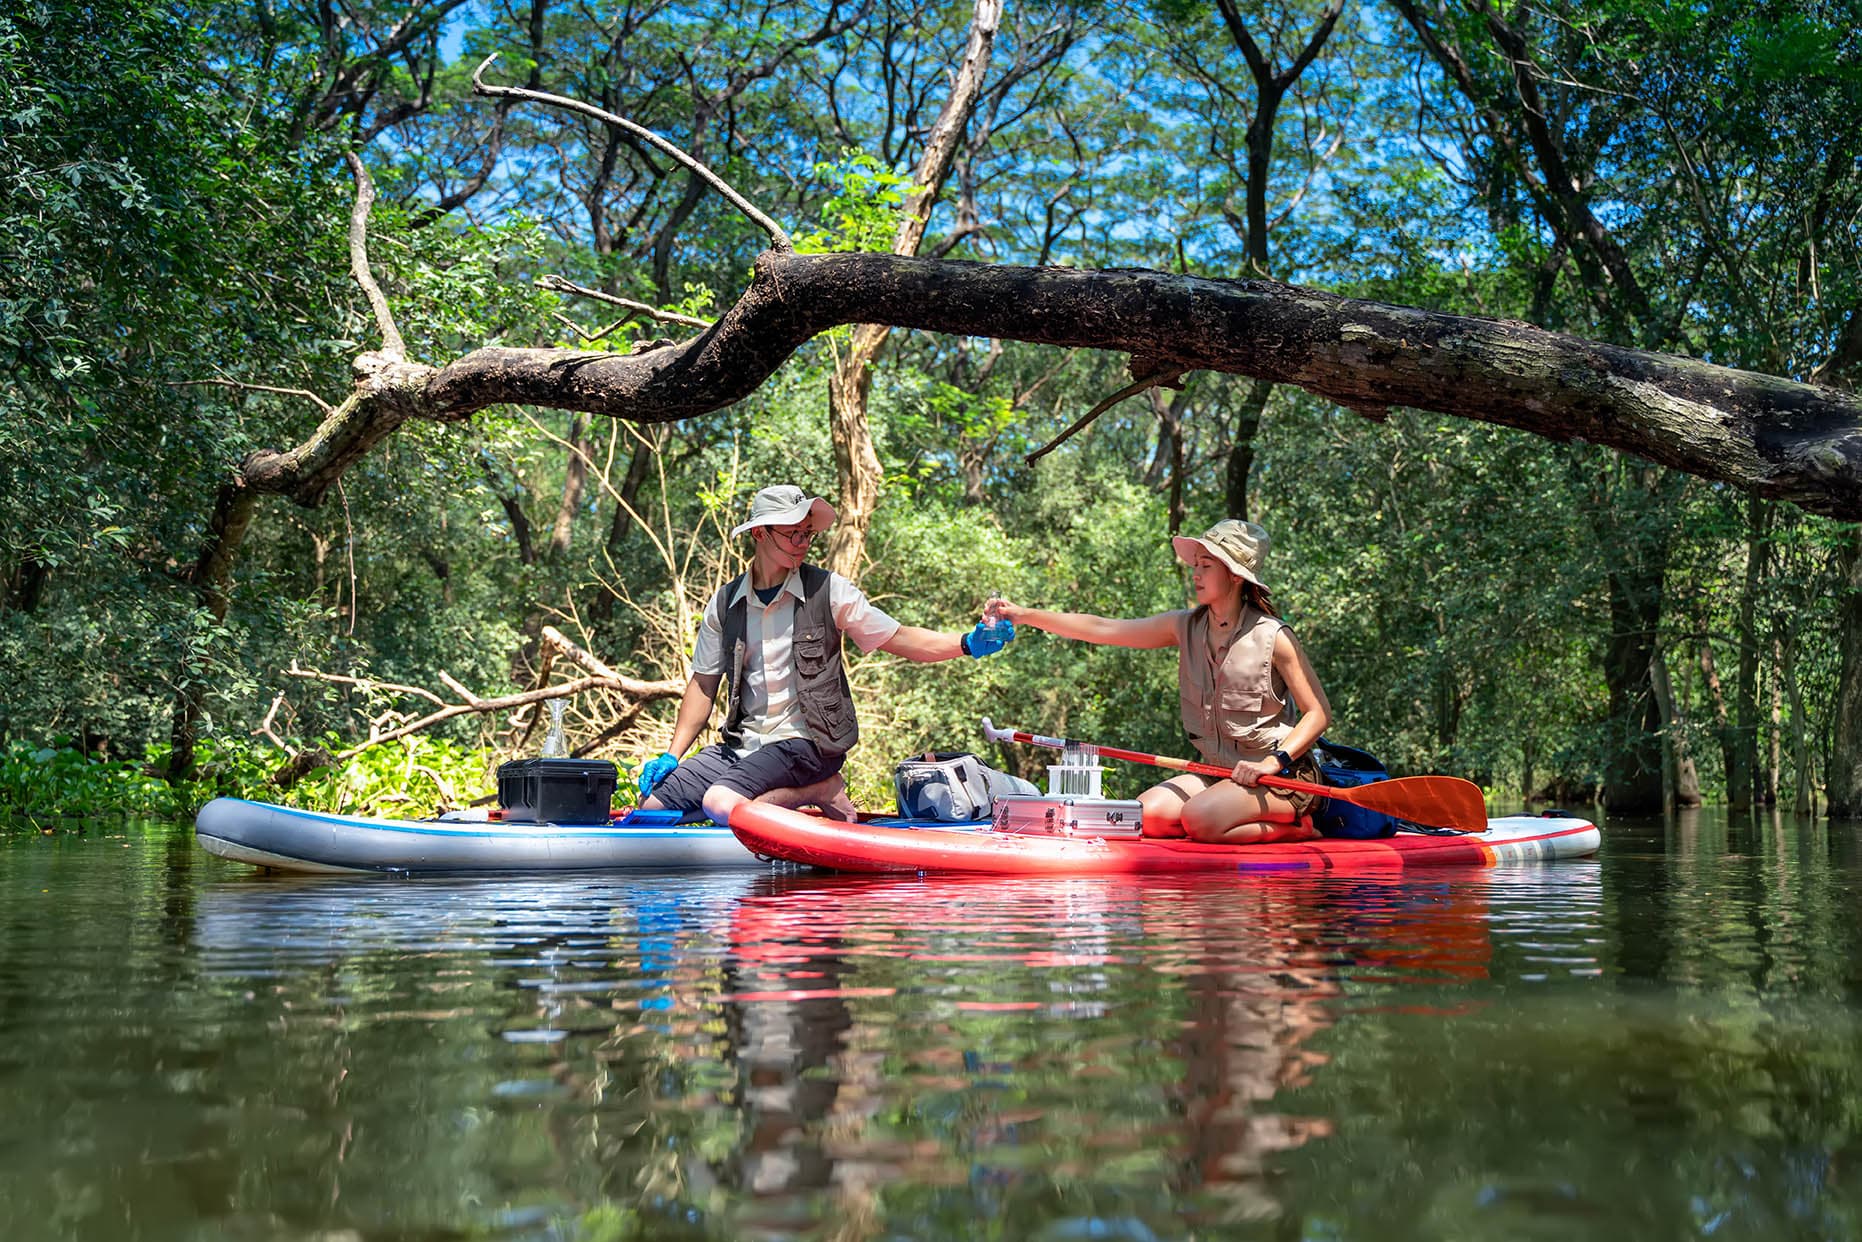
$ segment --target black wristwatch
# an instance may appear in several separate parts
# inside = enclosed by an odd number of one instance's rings
[[[1273,757],[1278,760],[1280,767],[1279,774],[1286,775],[1292,771],[1293,759],[1284,749],[1278,749],[1273,752]]]

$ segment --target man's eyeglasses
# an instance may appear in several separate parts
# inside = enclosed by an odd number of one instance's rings
[[[769,528],[772,534],[785,540],[794,545],[806,544],[812,541],[815,533],[809,524],[802,524],[794,527],[773,526]]]

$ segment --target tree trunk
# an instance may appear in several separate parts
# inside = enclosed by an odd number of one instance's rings
[[[1167,527],[1169,536],[1180,534],[1185,517],[1184,502],[1184,439],[1182,426],[1185,394],[1182,389],[1171,391],[1167,397],[1163,388],[1153,387],[1146,393],[1158,422],[1158,444],[1148,482],[1154,485],[1160,482],[1167,488]]]
[[[884,477],[866,411],[872,368],[891,331],[887,325],[863,323],[855,326],[847,352],[838,358],[830,385],[829,409],[839,489],[839,518],[830,537],[825,566],[847,577],[856,577]],[[967,122],[979,96],[1002,13],[1003,0],[976,0],[967,45],[953,81],[951,93],[932,130],[905,201],[891,253],[908,257],[916,254],[922,242],[930,213],[948,175]]]
[[[1249,388],[1238,410],[1235,436],[1228,456],[1225,480],[1226,511],[1227,517],[1248,520],[1248,490],[1255,453],[1254,443],[1273,385],[1266,381],[1255,381]]]
[[[1850,530],[1839,560],[1839,576],[1842,584],[1839,605],[1840,682],[1831,722],[1831,750],[1826,773],[1829,814],[1832,818],[1862,818],[1862,527]]]
[[[1754,806],[1760,782],[1758,759],[1759,710],[1757,688],[1759,665],[1759,641],[1756,618],[1757,601],[1763,577],[1769,509],[1758,497],[1747,498],[1747,559],[1737,625],[1738,657],[1735,687],[1734,726],[1728,753],[1727,794],[1729,809],[1742,810]]]
[[[232,566],[254,516],[257,495],[236,485],[226,485],[218,491],[206,541],[189,578],[198,605],[210,615],[217,626],[225,621],[228,610]],[[205,698],[208,667],[200,660],[182,661],[171,723],[171,750],[165,776],[172,783],[193,775],[200,719]]]
[[[1609,574],[1611,631],[1603,660],[1609,708],[1603,801],[1606,809],[1619,814],[1654,814],[1663,809],[1661,719],[1651,675],[1662,603],[1662,582],[1666,558],[1664,545],[1661,554]]]
[[[49,578],[50,566],[43,561],[29,556],[9,574],[0,595],[0,612],[11,611],[30,613],[36,611],[42,600],[45,585]]]
[[[1247,28],[1235,0],[1218,0],[1218,9],[1233,42],[1247,64],[1256,89],[1256,105],[1243,139],[1246,153],[1245,204],[1246,251],[1253,274],[1270,275],[1267,193],[1275,142],[1278,109],[1289,89],[1311,64],[1331,34],[1343,10],[1343,0],[1328,2],[1312,34],[1284,72],[1268,56],[1278,51],[1279,31],[1265,53]],[[1245,397],[1228,459],[1226,485],[1227,516],[1245,520],[1248,516],[1248,483],[1255,454],[1254,440],[1273,385],[1257,381]]]
[[[1766,804],[1774,807],[1779,804],[1780,782],[1782,764],[1783,700],[1779,670],[1784,660],[1782,641],[1774,628],[1772,649],[1773,653],[1772,675],[1769,680],[1770,700],[1770,721],[1769,742],[1764,787]]]
[[[575,515],[580,509],[587,479],[587,459],[589,447],[589,418],[583,413],[572,418],[566,453],[565,479],[548,546],[548,557],[555,562],[567,553],[572,538]]]
[[[1651,665],[1651,684],[1660,717],[1663,742],[1663,808],[1665,814],[1671,814],[1675,808],[1700,806],[1701,800],[1697,767],[1687,745],[1685,712],[1674,690],[1665,648],[1658,647]]]
[[[1721,752],[1723,768],[1722,776],[1730,807],[1737,783],[1733,776],[1739,765],[1738,748],[1729,708],[1710,639],[1702,639],[1699,657],[1699,665],[1714,720],[1714,734]]]
[[[1780,654],[1779,675],[1791,713],[1792,757],[1795,789],[1793,803],[1794,813],[1800,817],[1811,815],[1813,808],[1813,775],[1806,714],[1796,673],[1796,635],[1783,643]]]

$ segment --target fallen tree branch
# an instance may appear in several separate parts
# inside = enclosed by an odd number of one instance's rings
[[[348,760],[375,746],[420,732],[444,721],[467,715],[495,712],[557,698],[564,698],[592,690],[617,688],[605,679],[590,677],[529,691],[471,702],[444,704],[438,710],[386,731],[372,733],[369,739],[337,754],[335,758],[340,761]],[[350,679],[303,669],[289,674],[316,680],[341,682]],[[419,691],[422,697],[442,702],[429,692]],[[676,690],[668,690],[668,696],[682,691],[682,685]]]
[[[1207,370],[1290,384],[1355,411],[1401,406],[1517,428],[1557,441],[1585,440],[1844,520],[1862,519],[1862,395],[1674,356],[1581,340],[1516,321],[1458,316],[1350,298],[1260,279],[1211,279],[1137,269],[1105,271],[1019,267],[868,253],[802,255],[769,252],[759,257],[750,287],[715,325],[686,341],[641,354],[486,347],[440,368],[359,363],[359,391],[306,443],[286,452],[255,452],[241,468],[245,487],[315,504],[341,471],[409,417],[455,422],[496,404],[515,404],[584,411],[644,423],[672,422],[728,407],[757,389],[793,352],[815,335],[840,324],[881,322],[904,328],[1130,353],[1178,371]]]
[[[416,697],[434,705],[436,709],[414,719],[393,712],[370,723],[370,738],[335,755],[333,761],[346,761],[378,745],[403,738],[461,716],[498,712],[599,690],[622,698],[621,724],[608,726],[596,739],[576,749],[579,755],[626,731],[652,703],[684,694],[683,680],[649,681],[628,676],[612,668],[550,626],[542,627],[545,655],[541,676],[546,676],[552,652],[560,652],[592,675],[493,698],[480,697],[443,670],[437,678],[461,700],[453,703],[424,688],[292,666],[284,671],[286,676],[354,687],[366,693],[387,692]],[[516,743],[519,747],[534,727],[537,712]],[[269,728],[279,704],[275,701],[263,727]],[[384,729],[384,721],[403,722]]]
[[[283,671],[285,676],[352,686],[366,693],[381,691],[415,696],[443,706],[445,701],[431,691],[421,687],[384,682],[373,679],[324,672],[300,668],[295,662]]]

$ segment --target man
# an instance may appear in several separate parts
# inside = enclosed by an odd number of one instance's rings
[[[803,562],[811,540],[838,518],[833,506],[795,486],[777,485],[757,492],[749,520],[732,530],[733,537],[748,533],[754,543],[751,568],[721,588],[704,611],[691,671],[676,718],[669,751],[644,764],[639,781],[644,808],[703,809],[718,823],[728,823],[731,810],[745,801],[760,800],[788,807],[815,806],[838,819],[855,818],[840,769],[859,732],[840,652],[845,635],[865,652],[881,650],[919,663],[993,654],[1013,639],[1012,623],[979,624],[966,634],[946,633],[901,624],[878,609],[845,577]],[[680,762],[709,719],[722,680],[730,684],[721,741]]]

